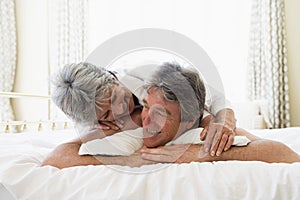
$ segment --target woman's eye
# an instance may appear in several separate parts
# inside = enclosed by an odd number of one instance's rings
[[[107,119],[109,115],[109,111],[107,111],[104,116],[103,118],[104,120]]]

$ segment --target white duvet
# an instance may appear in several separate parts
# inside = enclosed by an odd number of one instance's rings
[[[278,163],[270,164],[254,161],[250,162],[232,161],[205,163],[175,164],[158,164],[134,168],[115,166],[79,166],[60,170],[51,166],[39,167],[40,163],[55,146],[71,139],[77,135],[72,131],[60,131],[58,132],[10,134],[0,134],[0,199],[31,199],[35,200],[46,199],[133,199],[255,199],[300,199],[300,163],[288,164]],[[265,138],[282,141],[300,154],[300,128],[286,128],[288,129],[264,130],[255,131],[255,134]]]

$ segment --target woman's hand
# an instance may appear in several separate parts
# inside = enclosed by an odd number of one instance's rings
[[[112,129],[117,131],[122,130],[128,130],[137,128],[141,126],[142,124],[140,115],[141,113],[141,109],[136,109],[129,115],[127,115],[117,119],[113,121],[99,121],[98,120],[99,124],[97,124],[95,128],[98,128],[104,130],[110,130]]]
[[[121,130],[119,129],[123,127],[123,121],[119,120],[121,121],[98,121],[99,124],[95,125],[95,128],[98,128],[104,130],[111,130],[109,129],[117,130]]]
[[[236,125],[236,119],[235,119],[233,110],[229,109],[223,109],[218,112],[215,118],[204,119],[205,123],[201,123],[203,127],[205,127],[203,131],[201,132],[200,137],[201,140],[205,140],[204,147],[204,152],[208,153],[209,151],[211,156],[216,156],[214,155],[220,156],[223,151],[227,151],[231,146],[234,140]]]

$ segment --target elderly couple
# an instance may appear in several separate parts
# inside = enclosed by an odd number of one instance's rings
[[[126,165],[132,167],[163,162],[186,163],[193,162],[206,162],[228,160],[279,162],[291,163],[300,161],[300,156],[282,143],[259,138],[242,129],[235,127],[235,120],[233,111],[221,102],[216,101],[212,94],[212,110],[216,111],[208,113],[208,109],[205,104],[206,94],[205,86],[198,73],[191,69],[182,67],[175,63],[164,63],[150,70],[149,65],[138,73],[127,73],[123,78],[119,78],[111,71],[88,63],[69,64],[59,71],[52,83],[54,87],[52,99],[59,108],[76,123],[88,126],[92,124],[94,128],[80,138],[58,146],[43,162],[41,166],[50,165],[60,168],[82,165],[99,165],[103,164]],[[79,150],[83,145],[93,141],[102,140],[110,137],[126,135],[126,131],[134,129],[141,132],[140,144],[136,145],[132,154],[124,156],[110,156],[98,154],[94,156],[90,155],[80,155]],[[203,140],[202,144],[186,141],[182,144],[176,143],[166,146],[192,130],[197,130],[197,138]],[[234,146],[236,137],[246,137],[249,141],[242,147]],[[132,145],[129,138],[128,145]],[[146,71],[148,68],[152,73]]]

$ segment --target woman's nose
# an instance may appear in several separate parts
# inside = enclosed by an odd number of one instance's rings
[[[108,121],[114,121],[114,117],[111,111],[106,119]]]
[[[114,105],[112,111],[113,109],[113,113],[118,116],[119,115],[123,115],[121,114],[125,113],[126,107],[125,109],[126,105],[125,107],[124,103],[119,103],[118,105]]]

